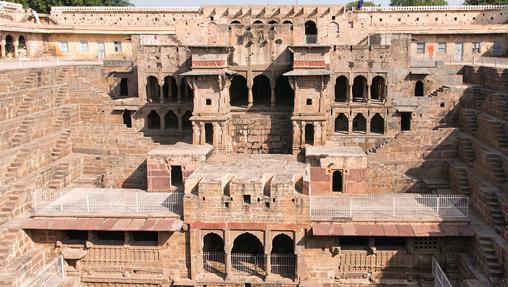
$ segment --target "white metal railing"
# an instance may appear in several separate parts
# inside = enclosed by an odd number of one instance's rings
[[[203,252],[203,269],[207,272],[214,273],[218,273],[225,274],[226,270],[225,269],[225,253],[223,252]]]
[[[443,220],[460,219],[464,219],[468,217],[469,198],[467,196],[453,195],[434,195],[412,194],[368,194],[366,195],[348,195],[330,196],[312,195],[310,198],[310,207],[311,218],[315,220],[332,220],[336,218],[354,218],[381,219],[403,219],[420,220],[435,219],[439,218]]]
[[[492,57],[478,56],[474,56],[472,60],[472,65],[477,66],[482,66],[498,68],[508,68],[508,58],[506,57]]]
[[[485,56],[479,55],[473,55],[466,58],[463,56],[456,56],[448,54],[438,54],[432,55],[421,53],[416,54],[411,55],[410,63],[411,67],[419,68],[420,67],[424,68],[437,67],[441,65],[469,65],[490,67],[499,68],[508,68],[508,57]]]
[[[60,255],[48,264],[42,269],[38,272],[36,276],[32,277],[31,279],[25,282],[20,286],[24,287],[50,287],[59,286],[62,281],[66,278],[65,263],[63,258],[64,257]]]
[[[465,11],[492,10],[496,10],[507,9],[508,5],[458,5],[456,6],[376,6],[362,7],[361,11],[369,12],[384,11],[441,11],[458,10]]]
[[[434,286],[437,287],[452,287],[452,285],[449,280],[446,274],[442,269],[437,260],[433,256],[432,261],[432,273],[434,277]]]
[[[85,59],[81,59],[70,56],[66,57],[60,57],[44,56],[46,57],[32,58],[28,58],[18,57],[11,59],[4,60],[0,61],[0,70],[12,69],[25,68],[39,68],[51,66],[73,65],[82,64],[87,65],[85,64],[103,65],[103,59],[97,58]]]
[[[296,274],[296,256],[297,255],[288,253],[289,254],[281,253],[275,253],[270,255],[271,259],[271,272],[274,274],[278,274],[284,276],[292,276]]]
[[[317,43],[317,39],[318,35],[312,34],[308,34],[310,35],[305,35],[305,43],[308,44],[313,44]]]
[[[51,12],[200,12],[202,8],[193,6],[185,7],[177,7],[179,6],[171,7],[147,7],[125,6],[64,6],[56,6],[51,8]]]
[[[40,190],[33,192],[32,208],[34,212],[48,214],[59,214],[63,213],[76,214],[91,213],[95,214],[106,213],[166,213],[170,212],[180,214],[182,213],[183,192],[163,193],[151,193],[138,190],[99,189],[82,189],[78,188],[65,193]]]
[[[264,254],[259,254],[237,253],[232,253],[231,257],[231,261],[233,272],[237,273],[241,273],[243,274],[260,276],[265,274],[265,258]]]

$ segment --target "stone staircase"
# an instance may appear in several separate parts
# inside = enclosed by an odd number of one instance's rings
[[[442,93],[448,93],[450,91],[450,87],[446,86],[442,85],[444,86],[440,86],[439,88],[428,94],[427,93],[427,97],[433,97],[437,96]]]
[[[461,126],[461,130],[467,132],[475,132],[478,128],[477,118],[477,114],[475,110],[471,109],[461,109],[461,113],[463,121],[463,126]]]
[[[494,176],[498,184],[502,186],[508,181],[508,177],[506,175],[504,171],[502,158],[498,155],[496,154],[490,153],[486,155],[489,162],[490,169]]]
[[[497,196],[495,192],[491,191],[483,193],[484,201],[484,202],[488,210],[490,217],[491,221],[491,225],[493,226],[495,230],[502,233],[505,225],[505,217],[500,204],[497,198]]]
[[[477,250],[477,260],[479,264],[482,271],[486,274],[489,279],[495,286],[499,286],[499,282],[500,283],[504,277],[502,267],[496,255],[493,242],[491,238],[485,236],[481,236],[477,238],[476,248]]]
[[[21,186],[15,185],[9,193],[2,196],[0,203],[0,225],[4,223],[18,215],[28,210],[29,204],[29,200],[24,188]]]
[[[496,140],[499,145],[499,147],[503,148],[508,147],[508,139],[506,135],[505,127],[504,127],[503,123],[495,121],[492,121],[488,123],[490,123],[490,127],[492,131],[492,132],[495,136]]]
[[[464,166],[459,165],[455,165],[452,167],[454,170],[456,178],[457,190],[460,194],[469,195],[472,191],[471,187],[467,173],[467,168]]]
[[[48,188],[51,190],[56,191],[54,190],[59,190],[65,187],[65,179],[71,164],[68,162],[61,162],[63,163],[59,163],[56,169],[56,172],[52,179],[49,181]]]
[[[34,97],[31,95],[26,95],[25,97],[24,95],[21,105],[17,108],[16,115],[19,116],[23,116],[30,113],[31,108],[34,100]]]
[[[499,107],[501,111],[503,118],[503,120],[508,120],[508,101],[500,101],[499,104],[500,104]]]
[[[9,140],[9,146],[12,148],[16,147],[22,144],[25,139],[31,130],[32,127],[35,120],[32,116],[27,118],[23,119],[21,123],[18,128],[17,128],[15,133]]]
[[[71,132],[70,130],[66,130],[61,134],[56,143],[56,145],[53,149],[51,153],[52,159],[55,161],[71,152],[69,140],[70,140]]]
[[[17,153],[14,159],[8,167],[5,176],[6,181],[11,181],[15,180],[18,175],[19,170],[22,166],[24,161],[27,159],[30,154],[30,150],[28,149],[20,149]]]
[[[388,144],[396,140],[401,134],[401,132],[398,132],[394,137],[390,138],[387,139],[380,144],[377,145],[367,151],[367,155],[368,154],[376,153],[379,149]]]
[[[34,83],[39,81],[36,79],[39,78],[40,78],[39,73],[39,71],[35,69],[31,69],[27,76],[26,77],[20,85],[20,90],[32,88]]]
[[[460,148],[462,151],[463,160],[468,164],[471,165],[475,160],[476,159],[473,147],[471,140],[465,137],[460,137]]]
[[[55,101],[56,106],[59,106],[65,103],[69,95],[69,88],[67,84],[65,84],[60,87],[57,93]]]

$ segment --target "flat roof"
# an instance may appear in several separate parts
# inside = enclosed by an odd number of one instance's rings
[[[346,156],[350,157],[354,156],[361,157],[366,156],[366,154],[361,147],[357,146],[306,146],[305,151],[305,156]]]
[[[183,143],[180,142],[173,145],[162,145],[155,148],[148,152],[149,157],[150,156],[162,155],[167,156],[182,156],[191,155],[206,156],[210,154],[213,150],[213,146],[208,144],[202,145],[195,145]]]

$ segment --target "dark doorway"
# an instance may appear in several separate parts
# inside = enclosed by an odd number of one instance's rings
[[[375,100],[384,101],[386,82],[385,84],[385,79],[381,76],[377,76],[373,78],[371,88],[371,99]]]
[[[347,133],[349,129],[349,126],[348,119],[342,112],[335,120],[335,131],[338,132],[343,132]]]
[[[377,113],[372,117],[371,122],[371,132],[374,133],[384,134],[384,120],[379,113]]]
[[[126,78],[121,78],[120,85],[120,96],[128,96],[128,79]]]
[[[354,117],[353,122],[353,132],[361,132],[365,133],[366,131],[366,121],[365,117],[361,114],[358,114]]]
[[[213,125],[210,123],[205,123],[205,142],[208,144],[213,145]]]
[[[13,39],[11,35],[7,35],[6,38],[6,45],[5,43],[6,54],[14,54],[15,46],[14,48],[14,43]]]
[[[172,185],[177,187],[181,187],[183,183],[183,179],[182,170],[181,166],[171,166],[171,183]]]
[[[294,92],[290,85],[288,78],[283,76],[279,76],[277,79],[276,84],[276,104],[282,106],[286,106],[293,107],[294,105]]]
[[[272,241],[272,254],[275,253],[284,253],[288,254],[289,253],[294,253],[294,241],[288,235],[284,234],[280,234],[276,236],[275,236]]]
[[[268,78],[263,75],[259,75],[254,78],[253,89],[253,104],[256,105],[262,105],[266,106],[270,105],[271,97],[271,91],[270,82]]]
[[[222,238],[217,234],[213,233],[208,233],[210,234],[205,235],[203,239],[203,251],[206,252],[224,252],[224,242]]]
[[[178,129],[178,118],[176,114],[172,111],[168,111],[165,116],[164,120],[165,124],[165,129]]]
[[[161,128],[161,123],[159,114],[156,111],[152,110],[148,115],[146,119],[147,121],[146,125],[148,129],[152,130]]]
[[[366,94],[367,81],[365,77],[361,76],[357,76],[354,80],[353,87],[353,101],[357,101],[359,102],[364,101],[364,97]]]
[[[305,126],[305,144],[308,144],[313,145],[314,143],[314,125],[311,123],[307,123]]]
[[[422,81],[417,81],[415,84],[415,96],[418,97],[423,97],[424,95],[424,85]]]
[[[336,169],[333,173],[332,180],[332,191],[335,192],[343,192],[343,175],[341,171],[337,170]]]
[[[305,24],[305,43],[308,44],[313,44],[317,43],[317,39],[318,31],[316,25],[316,23],[312,21],[307,21]]]
[[[131,128],[132,126],[131,112],[128,110],[124,110],[123,114],[122,115],[123,119],[123,123],[127,128]]]
[[[163,93],[165,99],[171,101],[177,101],[178,95],[178,89],[175,78],[171,76],[168,76],[164,78]]]
[[[183,116],[182,119],[182,129],[185,130],[191,130],[192,128],[192,123],[190,119],[192,115],[193,114],[189,111],[186,111]]]
[[[411,125],[412,113],[410,112],[401,112],[401,131],[410,131],[411,129]]]
[[[229,89],[230,97],[230,105],[233,106],[247,106],[248,102],[248,92],[247,81],[244,76],[238,75],[234,75],[232,79],[231,84]]]
[[[345,76],[341,76],[336,79],[335,88],[335,102],[346,102],[347,100],[348,86],[348,80]]]
[[[147,79],[146,91],[147,97],[147,101],[150,102],[159,102],[160,100],[160,93],[159,91],[160,89],[157,78],[153,76],[149,76]]]

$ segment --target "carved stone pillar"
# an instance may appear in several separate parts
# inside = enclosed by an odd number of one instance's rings
[[[272,243],[270,239],[271,238],[269,230],[266,230],[264,236],[265,240],[264,249],[264,254],[266,258],[266,267],[265,265],[266,273],[266,279],[264,280],[268,281],[270,278],[272,274],[271,269],[271,250],[272,248],[271,243]]]
[[[231,230],[227,229],[224,232],[224,240],[225,244],[224,248],[225,254],[225,265],[226,279],[231,278],[232,274],[232,266],[231,253],[232,245],[230,239],[230,231]]]
[[[297,122],[292,122],[293,130],[293,153],[297,153],[300,146],[300,137],[301,139],[300,130]]]
[[[176,83],[177,89],[177,102],[179,105],[182,101],[181,85],[180,85],[178,81],[177,80],[177,85]]]
[[[193,136],[193,144],[198,145],[200,144],[200,137],[201,139],[200,132],[200,128],[198,123],[194,122],[192,122]]]
[[[213,137],[212,142],[213,140],[213,145],[218,148],[219,146],[220,148],[222,143],[221,139],[221,136],[222,132],[219,123],[215,122],[213,124]]]
[[[200,131],[200,144],[203,145],[206,143],[206,134],[205,123],[200,123],[199,127]]]
[[[321,123],[317,122],[315,122],[314,125],[314,130],[315,130],[314,134],[314,138],[313,145],[317,146],[320,145],[321,145],[322,132],[322,128]]]
[[[353,100],[353,84],[354,83],[350,82],[348,84],[348,93],[347,97],[348,96],[347,100],[349,104],[351,104]]]
[[[164,79],[159,79],[158,82],[159,86],[157,87],[159,87],[160,103],[163,103],[164,101],[164,88],[163,90],[164,84]]]
[[[300,128],[301,134],[300,147],[301,147],[305,146],[306,142],[305,141],[305,136],[306,122],[301,122],[301,130]]]
[[[161,130],[165,130],[166,129],[165,124],[165,115],[161,112],[163,111],[157,111],[158,116],[159,114],[160,120],[160,124]]]
[[[15,58],[18,58],[19,56],[19,51],[18,47],[19,43],[18,40],[15,40],[13,44],[15,46],[13,47],[14,49],[13,57]]]
[[[181,132],[183,131],[183,123],[182,116],[178,116],[178,131]]]
[[[370,134],[371,128],[371,117],[367,117],[366,122],[366,134]]]
[[[6,46],[5,48],[6,43],[5,40],[2,40],[0,43],[1,43],[0,46],[0,56],[1,58],[5,58],[6,56]]]
[[[253,103],[253,95],[252,86],[249,86],[248,89],[248,106],[249,108],[252,107]]]
[[[353,120],[351,115],[348,119],[348,134],[352,134],[353,130]]]
[[[271,107],[274,107],[276,102],[276,92],[275,87],[272,87],[271,90]]]

